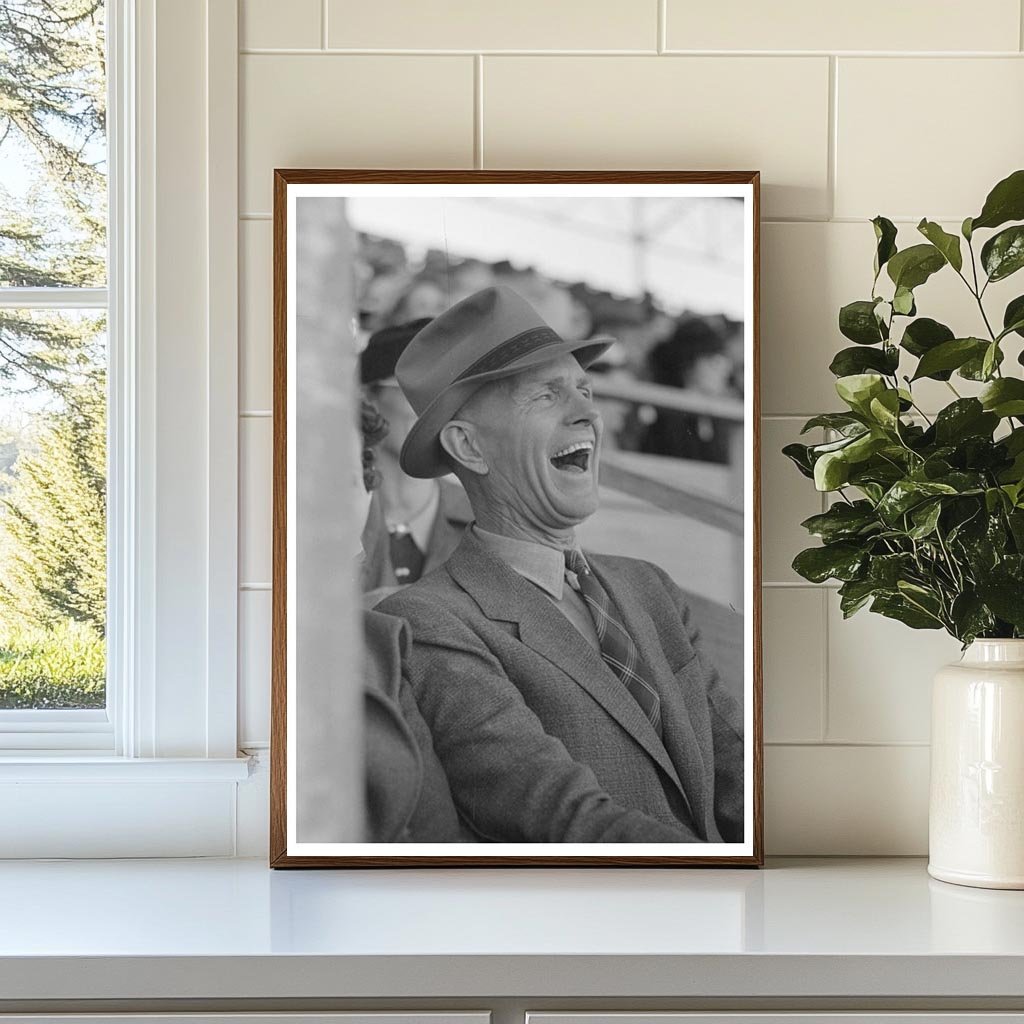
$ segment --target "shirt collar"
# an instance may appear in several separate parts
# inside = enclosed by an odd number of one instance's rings
[[[538,586],[557,601],[562,600],[566,571],[564,551],[534,542],[510,538],[487,531],[474,524],[472,530],[475,537],[485,548],[508,565],[519,575]]]
[[[440,487],[436,486],[430,501],[407,522],[400,524],[387,520],[388,531],[393,532],[396,527],[411,534],[421,552],[426,552],[429,546],[434,523],[440,505]]]

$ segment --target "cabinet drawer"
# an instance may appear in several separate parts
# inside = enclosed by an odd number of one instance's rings
[[[899,1013],[879,1012],[816,1012],[804,1013],[791,1011],[776,1013],[713,1013],[655,1012],[639,1013],[619,1012],[597,1013],[564,1013],[532,1012],[527,1014],[526,1024],[1024,1024],[1024,1014],[1012,1012],[910,1012]]]

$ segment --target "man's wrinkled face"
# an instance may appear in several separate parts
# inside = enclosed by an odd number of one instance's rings
[[[603,423],[593,401],[590,378],[572,355],[567,354],[492,385],[471,405],[467,417],[474,425],[476,438],[488,470],[479,483],[493,506],[542,531],[563,531],[585,520],[598,509],[598,462]]]

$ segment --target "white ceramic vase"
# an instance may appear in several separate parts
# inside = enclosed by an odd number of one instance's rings
[[[1024,889],[1024,640],[975,640],[959,662],[939,670],[933,684],[929,860],[929,874],[942,881],[987,888]]]

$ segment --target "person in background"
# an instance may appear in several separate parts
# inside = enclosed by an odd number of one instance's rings
[[[396,361],[417,332],[431,321],[428,317],[374,332],[360,357],[360,377],[365,397],[380,409],[390,428],[375,453],[381,483],[372,502],[364,538],[365,555],[363,589],[373,604],[396,587],[410,584],[443,563],[457,546],[467,525],[472,521],[472,512],[462,487],[453,478],[424,480],[408,476],[399,465],[400,450],[416,416],[394,378]]]
[[[413,696],[406,667],[411,643],[408,626],[402,619],[369,610],[363,612],[364,640],[364,713],[366,764],[365,838],[367,842],[458,842],[472,839],[462,834],[444,770],[436,755],[430,734]],[[380,479],[375,467],[374,448],[387,433],[387,424],[377,409],[364,400],[361,409],[361,478],[355,481],[357,516],[366,516],[372,491]]]
[[[649,378],[655,383],[691,391],[711,397],[736,398],[733,385],[734,359],[727,350],[725,339],[704,317],[692,316],[681,321],[672,336],[654,347],[649,354]],[[642,440],[640,450],[647,453],[725,464],[730,460],[728,425],[709,416],[691,412],[659,409]]]

